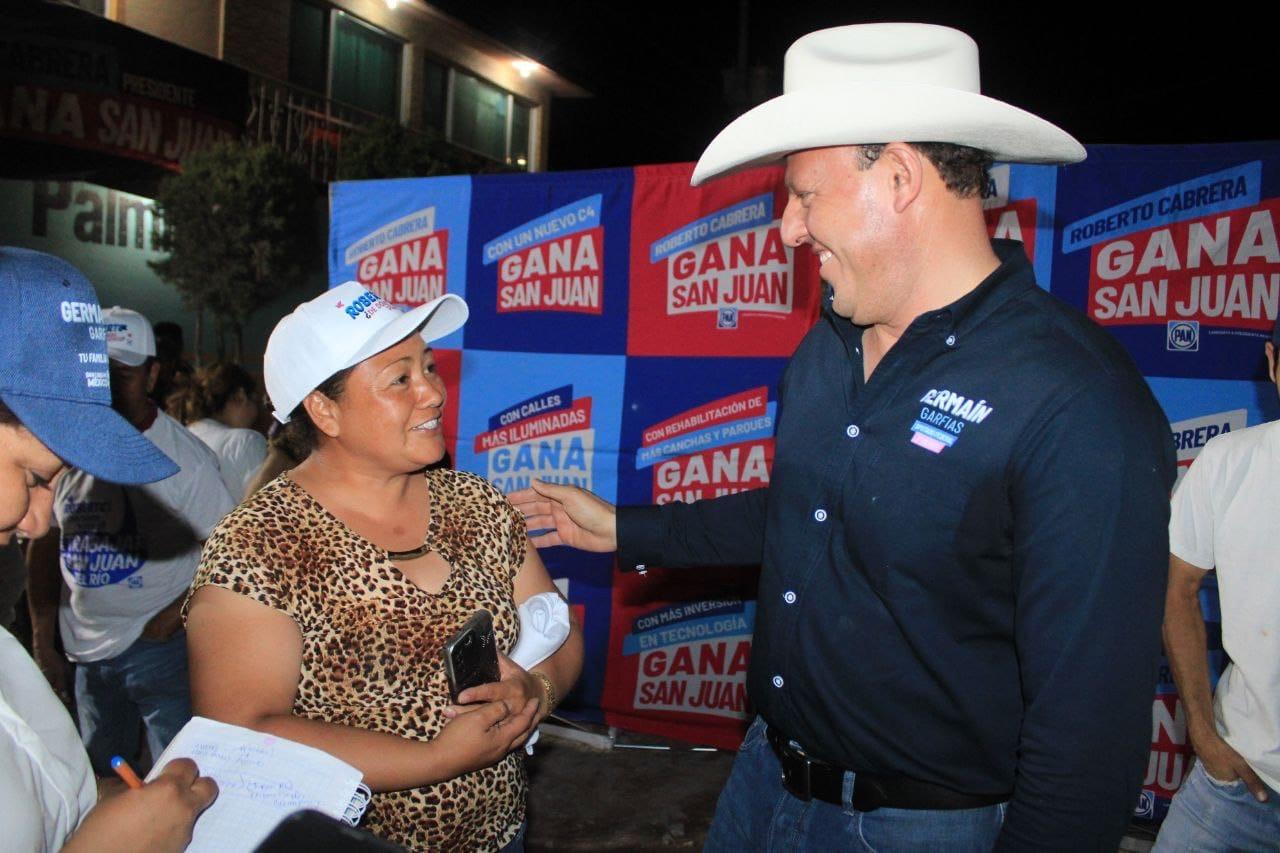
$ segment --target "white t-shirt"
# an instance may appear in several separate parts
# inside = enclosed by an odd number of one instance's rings
[[[261,465],[267,454],[267,443],[265,437],[256,430],[229,427],[211,417],[189,424],[187,428],[213,450],[219,461],[222,477],[232,497],[237,503],[242,500],[248,483]]]
[[[1280,422],[1274,422],[1223,434],[1207,443],[1173,495],[1170,528],[1170,552],[1194,566],[1217,571],[1224,648],[1232,661],[1219,680],[1215,700],[1215,717],[1219,733],[1273,790],[1280,790],[1280,537],[1276,533],[1280,510]]]
[[[75,725],[32,659],[12,635],[0,627],[0,833],[0,849],[20,851],[57,851],[97,801],[96,781]]]
[[[122,486],[97,479],[79,469],[66,472],[55,492],[54,514],[61,531],[61,569],[69,594],[60,606],[61,635],[69,658],[80,663],[116,657],[136,641],[147,621],[187,589],[198,564],[201,546],[219,520],[235,506],[220,475],[216,458],[210,449],[170,416],[158,411],[155,422],[143,434],[181,467],[178,473],[164,480],[141,486]]]

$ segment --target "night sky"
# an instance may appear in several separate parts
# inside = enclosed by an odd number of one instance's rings
[[[1274,64],[1280,48],[1273,29],[1239,3],[1206,4],[1197,17],[1146,4],[1141,11],[1116,3],[1092,6],[1030,3],[792,2],[748,0],[748,64],[767,66],[780,93],[782,57],[789,43],[810,30],[847,23],[900,20],[948,24],[968,32],[979,43],[984,93],[1030,110],[1062,126],[1085,143],[1161,143],[1231,141],[1280,137],[1280,93]],[[736,63],[739,0],[632,3],[532,0],[526,2],[431,0],[437,6],[512,45],[591,91],[595,98],[553,102],[550,168],[558,170],[692,160],[736,111],[723,99],[722,70]]]

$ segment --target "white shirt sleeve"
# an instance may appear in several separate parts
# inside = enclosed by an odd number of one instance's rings
[[[1173,493],[1169,529],[1170,553],[1200,569],[1210,570],[1215,567],[1215,488],[1221,457],[1211,440],[1203,449]]]
[[[257,471],[266,457],[268,448],[265,437],[253,430],[239,429],[231,436],[224,447],[220,461],[223,477],[232,493],[231,497],[238,503],[244,497],[244,493],[249,481]]]
[[[165,425],[176,432],[172,437],[174,460],[181,468],[181,473],[163,482],[172,489],[168,501],[172,510],[188,524],[199,541],[207,539],[218,522],[236,506],[223,480],[217,457],[212,450],[187,429],[174,421]]]

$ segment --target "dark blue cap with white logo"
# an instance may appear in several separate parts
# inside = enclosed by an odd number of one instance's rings
[[[125,484],[153,482],[177,473],[178,467],[111,407],[106,337],[97,296],[89,281],[69,263],[49,255],[21,248],[0,247],[0,299],[8,307],[0,321],[0,397],[32,434],[66,462],[99,478]]]

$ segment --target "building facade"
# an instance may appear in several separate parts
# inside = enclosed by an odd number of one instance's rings
[[[70,5],[248,72],[248,107],[244,128],[247,139],[275,143],[307,161],[316,180],[332,180],[342,134],[387,117],[455,149],[463,171],[502,169],[545,170],[553,97],[585,97],[590,93],[527,56],[421,0],[74,0]]]

